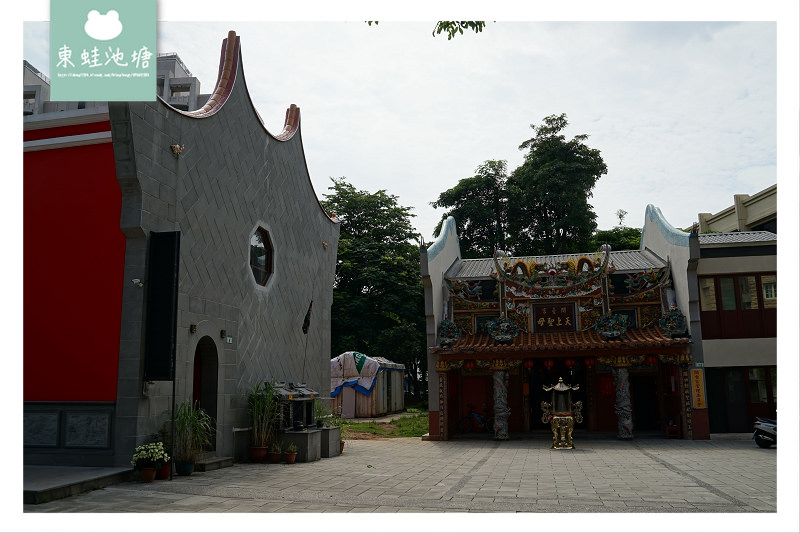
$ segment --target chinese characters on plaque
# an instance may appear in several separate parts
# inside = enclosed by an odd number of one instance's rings
[[[691,378],[692,398],[692,407],[696,409],[706,409],[706,402],[704,380],[703,369],[690,369]]]
[[[569,303],[533,305],[533,327],[535,332],[540,333],[551,332],[576,331],[575,303]]]

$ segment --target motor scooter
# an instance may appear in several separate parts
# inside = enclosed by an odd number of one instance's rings
[[[757,417],[754,426],[753,439],[758,446],[762,448],[768,448],[777,443],[777,425],[776,420]]]

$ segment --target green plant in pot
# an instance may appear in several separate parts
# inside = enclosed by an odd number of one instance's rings
[[[276,440],[271,443],[269,450],[269,461],[272,463],[276,463],[280,461],[282,452],[282,443]]]
[[[211,439],[214,429],[214,420],[204,409],[185,401],[176,407],[174,423],[175,427],[175,438],[174,453],[176,465],[176,472],[180,475],[189,475],[193,472],[195,463],[202,450],[211,444]]]
[[[156,433],[152,434],[151,439],[152,437],[153,442],[160,442],[163,444],[165,451],[168,455],[172,455],[171,444],[171,434],[168,428],[169,424],[168,420],[159,427]]]
[[[157,443],[161,443],[167,455],[170,459],[163,463],[157,470],[156,479],[167,479],[169,478],[172,466],[172,462],[171,458],[173,455],[171,444],[172,442],[171,431],[168,429],[169,421],[165,421],[160,427],[157,432],[152,435],[153,442]]]
[[[132,457],[131,465],[141,472],[142,480],[146,482],[152,481],[155,477],[157,469],[168,462],[170,458],[166,451],[162,442],[155,442],[137,446]]]
[[[345,426],[346,419],[342,416],[341,412],[341,408],[338,408],[335,414],[331,415],[330,422],[332,426],[338,426],[340,429],[340,453],[343,452],[345,440],[351,437],[349,430]]]
[[[298,450],[297,446],[293,443],[290,443],[286,450],[284,454],[288,464],[293,464],[295,463]]]
[[[327,427],[331,425],[331,412],[327,405],[325,401],[320,398],[315,398],[313,407],[314,411],[314,417],[316,421],[317,427]]]
[[[258,462],[262,461],[267,451],[267,446],[275,439],[276,425],[276,419],[279,407],[274,388],[274,381],[255,384],[247,393],[248,409],[251,427],[250,457],[251,461]]]

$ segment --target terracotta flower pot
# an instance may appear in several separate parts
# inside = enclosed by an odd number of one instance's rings
[[[268,458],[270,463],[276,463],[280,462],[281,458],[281,452],[268,452]]]
[[[156,469],[153,467],[144,467],[140,469],[141,479],[142,483],[148,483],[153,482],[156,476]]]
[[[285,459],[288,464],[294,464],[296,460],[297,452],[285,452],[284,455]]]
[[[249,446],[249,455],[251,462],[259,463],[263,461],[267,454],[268,448],[265,446]]]
[[[162,480],[169,479],[171,470],[172,464],[171,460],[165,463],[158,468],[156,472],[156,479]]]

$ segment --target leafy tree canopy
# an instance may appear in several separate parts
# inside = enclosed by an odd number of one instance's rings
[[[463,21],[459,22],[455,21],[439,21],[431,34],[434,36],[438,35],[444,32],[448,34],[448,40],[450,40],[457,34],[463,34],[465,29],[469,29],[477,33],[481,33],[485,26],[485,21]]]
[[[333,179],[322,205],[331,214],[335,213],[340,222],[340,235],[337,253],[337,269],[334,281],[332,319],[331,358],[351,349],[369,355],[380,356],[406,365],[406,373],[412,388],[422,389],[418,379],[427,368],[423,294],[422,283],[419,274],[419,247],[410,242],[417,236],[411,223],[411,208],[398,205],[397,197],[382,190],[372,193],[358,190],[344,178]]]
[[[439,233],[445,219],[450,216],[455,218],[463,258],[490,257],[496,249],[505,247],[508,232],[506,184],[507,177],[507,161],[487,160],[477,168],[474,176],[460,180],[456,186],[440,194],[439,198],[430,204],[436,208],[448,208],[435,229],[435,234]]]
[[[617,226],[610,230],[598,230],[593,236],[593,243],[591,249],[595,251],[599,250],[602,245],[608,243],[611,247],[612,251],[631,250],[640,250],[641,230],[642,229],[622,226]]]
[[[485,21],[438,21],[432,33],[434,37],[442,33],[446,33],[449,41],[457,35],[463,35],[464,30],[471,30],[477,33],[482,32],[486,24]],[[380,21],[366,21],[369,26],[373,24],[378,25]]]
[[[590,148],[585,143],[589,135],[578,135],[568,141],[562,133],[568,124],[566,114],[546,116],[541,126],[531,125],[535,132],[535,136],[519,145],[521,150],[528,150],[524,163],[513,172],[509,179],[509,232],[513,237],[512,247],[527,254],[538,255],[573,253],[583,251],[590,247],[592,234],[596,227],[596,215],[588,201],[592,194],[592,189],[600,177],[608,172],[599,150]]]
[[[439,233],[444,220],[451,215],[455,217],[463,258],[488,257],[498,248],[518,256],[585,252],[593,246],[592,235],[596,227],[596,216],[588,202],[597,180],[608,171],[599,151],[586,146],[587,135],[579,135],[568,141],[562,132],[568,124],[566,114],[546,116],[540,126],[531,125],[536,135],[520,145],[520,150],[527,150],[523,164],[508,175],[505,161],[487,161],[477,168],[474,177],[461,179],[456,186],[443,192],[431,206],[447,209],[435,231]]]

